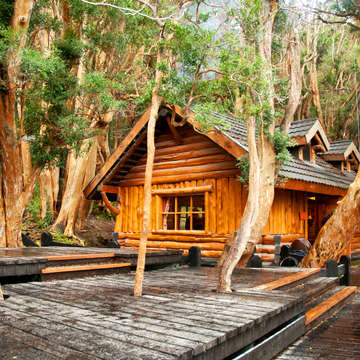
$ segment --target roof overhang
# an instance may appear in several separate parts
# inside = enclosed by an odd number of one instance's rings
[[[321,141],[322,141],[327,151],[329,151],[330,147],[330,144],[328,140],[324,130],[318,119],[317,121],[315,121],[313,125],[308,131],[306,135],[305,134],[306,143],[310,143],[317,133],[319,133]]]
[[[130,132],[124,139],[119,146],[105,163],[99,172],[89,183],[84,190],[84,196],[88,199],[93,199],[95,195],[102,187],[105,181],[117,168],[125,157],[131,147],[136,145],[136,141],[140,134],[146,132],[146,126],[150,117],[150,108],[145,112],[141,117]],[[177,116],[182,118],[185,122],[190,124],[195,130],[203,134],[222,148],[236,159],[247,154],[247,150],[238,142],[216,129],[212,129],[202,133],[200,124],[196,123],[194,113],[190,111],[186,114],[182,108],[176,105],[163,104],[160,108],[166,108],[171,111],[174,111]],[[175,122],[174,126],[178,126],[183,125],[183,121],[177,125]]]
[[[359,163],[360,161],[360,153],[353,142],[352,141],[346,150],[344,154],[344,158],[347,159],[352,153],[356,159]]]
[[[282,189],[294,190],[327,195],[338,196],[343,196],[347,193],[347,189],[340,188],[323,184],[314,183],[305,181],[290,179],[282,179],[283,181],[280,180],[280,184],[275,187]]]

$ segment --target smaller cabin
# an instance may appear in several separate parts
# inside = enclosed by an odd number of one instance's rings
[[[222,125],[202,133],[191,115],[186,119],[180,107],[164,105],[160,109],[155,132],[155,153],[152,183],[152,230],[148,240],[148,247],[188,250],[192,246],[200,247],[202,256],[216,258],[220,256],[229,237],[239,226],[247,198],[247,185],[239,181],[240,170],[237,164],[239,157],[247,154],[247,132],[245,123],[228,115],[214,114],[210,116],[222,119]],[[359,153],[351,141],[347,147],[333,146],[328,140],[318,119],[308,119],[293,122],[289,133],[297,145],[291,148],[292,160],[281,167],[275,191],[275,197],[269,219],[259,243],[258,250],[263,260],[274,261],[273,245],[275,236],[285,243],[290,243],[297,238],[314,239],[320,228],[322,220],[345,194],[349,185],[354,179],[359,163]],[[140,237],[143,206],[143,191],[147,148],[146,139],[149,110],[140,119],[83,192],[87,199],[102,199],[117,213],[114,232],[124,246],[138,246]],[[118,201],[119,210],[112,206],[110,201]],[[342,168],[339,161],[347,165]]]

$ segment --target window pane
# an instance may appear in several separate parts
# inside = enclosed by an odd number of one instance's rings
[[[204,211],[204,195],[195,195],[191,198],[193,198],[193,207],[192,211]]]
[[[163,198],[163,212],[174,212],[175,210],[175,197],[167,197]]]
[[[179,196],[178,199],[178,205],[177,212],[189,212],[190,210],[190,196]]]
[[[177,217],[177,223],[178,221],[177,228],[179,230],[190,230],[190,215],[188,214],[178,214]]]
[[[205,228],[205,214],[193,214],[193,230],[204,230]]]
[[[164,214],[162,218],[163,222],[162,227],[163,230],[175,230],[175,215],[173,214]]]

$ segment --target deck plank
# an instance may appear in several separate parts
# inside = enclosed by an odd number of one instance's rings
[[[132,293],[134,274],[117,275],[75,280],[60,280],[49,283],[32,283],[5,285],[5,292],[10,296],[0,308],[0,315],[4,325],[41,342],[42,347],[32,348],[29,340],[20,340],[26,345],[19,354],[23,354],[28,343],[29,354],[33,351],[42,351],[47,347],[51,350],[54,342],[59,348],[48,356],[60,357],[56,353],[63,346],[67,353],[75,352],[90,359],[190,359],[194,358],[219,359],[219,354],[227,356],[236,351],[238,346],[245,346],[280,324],[285,319],[296,315],[301,311],[299,298],[278,291],[250,290],[252,275],[259,282],[263,279],[261,271],[244,271],[244,278],[239,271],[234,277],[234,284],[240,288],[232,294],[218,294],[214,291],[216,284],[216,274],[213,270],[180,268],[146,273],[144,284],[144,296],[133,298]],[[268,272],[269,280],[283,275]],[[241,283],[248,276],[248,282]],[[0,347],[0,357],[4,354]]]

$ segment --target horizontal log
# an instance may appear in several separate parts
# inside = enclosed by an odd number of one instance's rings
[[[274,245],[270,245],[258,244],[256,246],[256,252],[259,253],[274,254],[275,252],[275,247]]]
[[[351,250],[360,249],[360,242],[354,242],[356,243],[351,243]]]
[[[157,155],[154,160],[154,164],[167,161],[172,161],[190,159],[207,156],[212,155],[225,154],[225,152],[219,148],[214,146],[211,147],[201,148],[194,150],[182,152],[180,153],[176,152],[172,152],[167,154],[161,155]],[[139,160],[137,164],[140,165],[145,165],[146,163],[146,158]]]
[[[290,243],[297,239],[297,238],[301,238],[305,237],[304,234],[284,234],[279,236],[281,236],[281,243]],[[263,235],[259,242],[265,245],[274,245],[274,235]]]
[[[173,175],[161,176],[153,177],[152,184],[171,183],[201,179],[208,178],[213,178],[226,177],[236,175],[240,175],[240,170],[238,169],[223,170],[203,172],[198,172],[195,168],[193,173],[181,175]],[[140,179],[127,179],[127,178],[120,182],[120,186],[129,186],[142,185],[144,182],[144,178]]]
[[[274,256],[275,256],[274,254],[262,253],[256,253],[256,255],[260,257],[263,260],[261,261],[269,262],[273,262],[274,260]]]
[[[152,194],[164,195],[171,194],[176,194],[180,195],[185,194],[191,194],[198,193],[211,192],[213,189],[212,185],[206,185],[202,186],[192,187],[182,188],[178,188],[158,189],[154,189],[152,190]]]
[[[209,141],[205,139],[200,141],[194,141],[194,138],[191,143],[174,146],[169,146],[162,148],[156,148],[155,151],[155,158],[156,160],[157,156],[174,153],[175,152],[180,153],[188,151],[206,148],[206,147],[209,143]]]
[[[235,165],[235,160],[231,159],[230,155],[224,154],[214,154],[216,155],[211,155],[200,157],[188,159],[182,159],[172,160],[160,162],[155,162],[153,166],[153,172],[160,170],[178,168],[190,166],[206,165],[211,164],[227,161],[231,161]],[[146,165],[144,164],[135,166],[130,170],[130,174],[140,173],[144,173]]]
[[[233,169],[237,167],[234,161],[222,161],[224,162],[206,164],[202,165],[192,166],[193,165],[179,167],[170,169],[163,169],[153,170],[152,176],[155,178],[161,176],[169,176],[174,175],[176,176],[186,174],[191,174],[195,172],[200,173],[204,172],[208,172],[222,170]],[[126,177],[126,179],[133,180],[143,179],[145,174],[134,172],[134,173],[130,171]]]
[[[177,143],[173,136],[164,136],[162,135],[157,139],[156,144],[156,149],[159,150],[165,148],[167,148],[182,145],[186,145],[195,143],[200,142],[209,142],[205,137],[200,135],[193,132],[190,134],[180,134],[182,137],[182,141],[181,143]]]
[[[155,241],[151,240],[146,242],[149,248],[156,248],[179,249],[188,249],[194,246],[198,247],[202,250],[214,250],[221,251],[225,248],[223,243],[197,243],[185,242],[163,241]],[[131,239],[125,239],[126,246],[134,246],[139,247],[139,240]]]
[[[222,251],[203,250],[201,250],[201,251],[201,257],[210,258],[219,258],[221,256],[222,252]],[[188,256],[188,250],[184,250],[184,256]]]
[[[354,237],[351,241],[351,243],[360,243],[360,237]]]
[[[150,234],[148,237],[149,240],[167,241],[184,242],[205,242],[226,243],[227,240],[226,237],[215,237],[203,236],[205,237],[197,236],[183,235],[163,234]],[[127,239],[125,238],[134,239],[140,239],[140,233],[118,233],[118,239]]]

